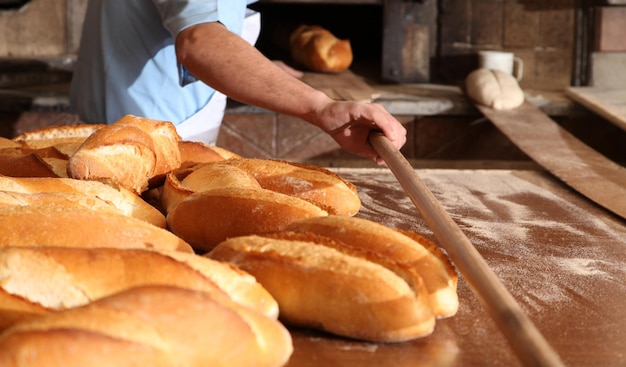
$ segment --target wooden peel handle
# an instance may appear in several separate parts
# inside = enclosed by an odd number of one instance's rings
[[[447,252],[474,293],[493,319],[522,363],[527,366],[564,366],[560,359],[533,324],[469,240],[446,212],[417,174],[416,170],[410,164],[382,133],[377,132],[370,134],[369,141],[376,151],[382,158],[419,211],[429,227]]]

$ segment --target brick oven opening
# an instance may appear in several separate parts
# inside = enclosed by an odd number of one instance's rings
[[[318,25],[328,29],[338,38],[350,40],[354,58],[350,70],[362,76],[376,80],[380,75],[382,48],[383,12],[382,5],[370,4],[283,3],[265,2],[260,2],[250,6],[261,13],[262,24],[261,33],[256,45],[259,50],[271,59],[279,59],[292,65],[289,47],[289,36],[300,24]]]
[[[26,4],[31,0],[0,0],[0,9],[18,9]]]

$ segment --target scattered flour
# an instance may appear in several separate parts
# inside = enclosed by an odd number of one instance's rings
[[[604,271],[598,268],[598,264],[603,264],[607,265],[607,262],[598,260],[587,259],[579,258],[556,258],[552,260],[556,263],[556,265],[569,272],[577,275],[588,276],[598,275],[599,276],[605,275]]]
[[[617,285],[614,291],[626,293],[626,228],[617,229],[593,213],[585,200],[570,200],[545,187],[537,185],[534,180],[518,172],[503,170],[468,171],[456,170],[419,170],[418,174],[445,210],[479,251],[496,274],[518,299],[531,308],[539,310],[553,303],[566,302],[572,297],[594,298],[600,282]],[[415,206],[392,174],[381,174],[382,170],[358,169],[337,172],[357,185],[363,206],[359,216],[374,220],[395,228],[411,229],[433,238],[432,233]],[[616,250],[614,244],[624,242],[624,250]]]

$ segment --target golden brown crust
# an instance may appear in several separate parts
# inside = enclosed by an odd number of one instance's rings
[[[196,193],[219,188],[261,188],[260,184],[249,173],[231,166],[216,163],[207,165],[200,164],[184,169],[178,169],[167,174],[161,195],[161,206],[169,213],[180,201],[189,196]]]
[[[9,139],[2,137],[0,137],[0,150],[9,148],[10,149],[21,148],[23,144],[20,142]]]
[[[1,228],[0,247],[15,246],[51,246],[96,248],[94,247],[141,248],[184,251],[192,252],[190,245],[167,230],[138,219],[120,214],[99,212],[90,209],[79,207],[23,206],[1,206],[0,211],[0,220],[3,224]]]
[[[156,159],[152,180],[156,180],[159,176],[162,180],[164,174],[181,166],[181,155],[178,144],[181,139],[177,132],[175,127],[171,122],[156,120],[130,115],[126,115],[114,123],[114,125],[122,125],[138,127],[150,136],[153,142],[153,149],[155,153]]]
[[[322,27],[314,25],[302,25],[293,31],[290,37],[290,47],[292,59],[298,64],[312,71],[321,72],[340,72],[348,69],[352,62],[353,58],[350,40],[341,40],[336,37],[329,31]]]
[[[45,366],[50,367],[74,367],[91,366],[95,367],[116,366],[143,366],[164,367],[171,366],[171,362],[164,352],[151,347],[123,339],[76,328],[60,329],[36,330],[13,332],[0,340],[0,364],[7,367]],[[35,351],[38,353],[27,353],[23,351]]]
[[[67,168],[68,176],[76,179],[110,181],[115,182],[132,191],[139,194],[147,189],[149,181],[154,174],[154,168],[157,162],[152,140],[149,135],[137,127],[120,125],[109,125],[90,136],[69,160]]]
[[[321,167],[274,159],[240,159],[224,161],[224,163],[241,169],[252,174],[263,188],[309,201],[323,208],[331,214],[346,216],[353,216],[359,211],[361,204],[356,188],[353,184],[332,171]]]
[[[113,211],[143,220],[159,227],[166,228],[165,216],[157,209],[129,190],[114,184],[108,184],[96,181],[90,181],[65,178],[43,178],[31,177],[17,178],[0,176],[0,192],[7,192],[7,195],[12,195],[21,205],[77,205],[96,210]],[[4,203],[8,204],[7,198],[6,194]]]
[[[244,366],[277,367],[285,364],[293,350],[290,334],[279,322],[243,307],[214,292],[202,292],[167,286],[145,286],[118,293],[91,303],[85,306],[57,312],[16,325],[0,337],[0,364],[9,367],[30,365],[65,366],[110,366],[112,361],[125,365],[162,366],[180,365],[191,366]]]
[[[0,153],[0,175],[15,177],[59,177],[53,167],[35,153],[22,154],[21,148],[19,151],[9,152],[5,151]]]
[[[277,160],[240,158],[199,164],[170,172],[167,176],[160,197],[162,206],[167,214],[168,226],[173,232],[193,245],[198,250],[207,251],[228,237],[279,231],[292,221],[315,216],[325,216],[331,213],[348,216],[356,214],[360,208],[361,203],[355,186],[331,171],[318,167]]]
[[[181,156],[181,167],[183,168],[191,166],[198,163],[214,162],[234,158],[241,158],[240,156],[223,148],[208,145],[204,143],[196,141],[186,141],[180,140],[178,144]]]
[[[13,138],[12,140],[32,149],[36,149],[48,147],[56,147],[60,145],[71,144],[81,144],[85,139],[96,131],[108,125],[105,124],[78,124],[76,125],[61,125],[44,127],[25,132]]]
[[[194,193],[210,190],[225,185],[216,183],[215,176],[221,176],[220,181],[226,182],[233,187],[258,187],[307,201],[315,204],[329,213],[338,215],[353,216],[358,212],[362,205],[355,186],[335,173],[322,167],[272,159],[264,159],[242,158],[199,164],[183,169],[173,171],[167,176],[162,192],[165,210],[171,210],[180,200]],[[197,171],[204,172],[206,179],[195,179],[191,181],[186,181],[187,177]],[[252,182],[250,175],[258,182]],[[211,170],[216,170],[216,174],[211,174]],[[193,182],[188,185],[186,182]]]
[[[162,184],[165,173],[180,166],[180,151],[178,147],[179,136],[176,132],[175,127],[170,122],[154,120],[131,115],[127,115],[114,123],[98,130],[88,137],[80,147],[69,159],[67,169],[69,177],[86,180],[107,180],[115,182],[140,195],[151,186]]]
[[[364,258],[339,251],[327,243],[333,240],[325,237],[282,232],[277,234],[231,238],[221,243],[207,255],[218,260],[231,262],[254,276],[274,297],[279,303],[281,320],[289,324],[319,329],[347,337],[379,342],[399,342],[429,335],[433,330],[435,322],[426,298],[419,298],[403,279],[387,268]]]
[[[28,301],[18,296],[8,293],[2,289],[0,289],[0,331],[16,323],[42,315],[50,311],[46,309],[46,308]]]
[[[141,249],[52,247],[0,247],[0,275],[3,280],[0,284],[0,291],[20,300],[19,309],[30,312],[42,310],[58,310],[80,306],[115,293],[138,286],[160,284],[208,292],[220,292],[234,301],[272,318],[277,318],[278,308],[274,299],[252,276],[227,264],[194,254],[171,251],[158,251]],[[1,311],[6,310],[9,315],[16,301],[0,295],[0,319],[5,319],[5,315]]]
[[[188,196],[179,203],[168,213],[166,218],[168,226],[172,232],[191,244],[198,251],[208,251],[220,242],[230,237],[259,233],[264,233],[282,230],[288,224],[296,220],[311,217],[328,215],[324,210],[306,201],[264,189],[231,187],[210,190],[201,192]]]
[[[285,230],[298,232],[315,233],[331,237],[352,251],[362,251],[366,250],[377,255],[377,257],[371,257],[371,261],[392,261],[399,267],[406,269],[414,269],[422,278],[429,294],[431,310],[438,319],[455,315],[458,309],[457,275],[447,258],[441,252],[435,250],[436,246],[421,236],[415,235],[410,237],[398,231],[378,223],[361,218],[334,216],[329,216],[322,218],[309,218],[294,222],[287,226]]]

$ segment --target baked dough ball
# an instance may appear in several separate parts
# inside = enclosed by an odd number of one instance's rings
[[[338,38],[328,30],[320,26],[314,25],[301,25],[290,34],[290,48],[293,61],[311,71],[318,72],[339,73],[349,68],[353,60],[353,55],[350,41],[346,39],[344,40]]]
[[[504,110],[517,108],[525,101],[524,91],[520,87],[518,82],[512,75],[496,70],[481,68],[470,73],[466,79],[466,92],[471,99],[480,104],[498,110]]]

